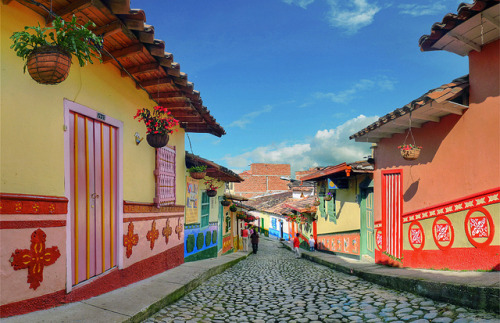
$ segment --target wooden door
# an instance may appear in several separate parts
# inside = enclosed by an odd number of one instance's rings
[[[402,214],[403,210],[402,201],[402,176],[401,171],[389,171],[385,172],[382,172],[382,217],[383,229],[382,250],[397,258],[401,258],[402,250]]]
[[[373,204],[374,198],[373,188],[362,189],[361,212],[361,254],[364,254],[374,258],[374,249],[375,245],[374,240],[374,208]]]
[[[117,144],[117,129],[104,123],[74,112],[70,112],[70,128],[71,206],[71,239],[72,257],[71,261],[72,269],[73,285],[77,284],[102,273],[116,265],[117,245],[116,241],[117,187]]]

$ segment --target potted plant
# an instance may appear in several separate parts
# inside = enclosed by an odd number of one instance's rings
[[[319,206],[320,204],[320,200],[317,198],[316,197],[313,203],[314,206]]]
[[[228,197],[224,196],[223,195],[223,200],[221,201],[221,205],[224,206],[229,206],[231,205],[231,201],[226,198]]]
[[[333,196],[334,195],[330,192],[327,192],[324,197],[325,202],[326,201],[328,201],[332,200]]]
[[[198,166],[193,166],[187,169],[193,179],[202,179],[206,176],[206,172],[207,166],[205,165],[196,165]]]
[[[93,64],[92,57],[96,58],[102,62],[100,51],[102,48],[103,41],[101,37],[97,36],[87,28],[90,26],[95,27],[95,24],[91,20],[82,26],[76,22],[77,18],[74,15],[70,21],[65,21],[60,17],[56,17],[52,24],[52,27],[41,27],[40,25],[32,27],[25,27],[24,31],[15,32],[10,38],[14,41],[12,47],[19,57],[25,60],[24,71],[25,73],[27,68],[30,75],[36,82],[43,84],[57,84],[63,81],[67,78],[71,64],[72,54],[78,59],[80,66],[84,66],[88,62]]]
[[[207,194],[209,197],[213,197],[217,195],[217,190],[219,187],[214,183],[218,181],[215,179],[210,179],[206,181],[205,184],[207,188],[206,190]]]
[[[168,109],[161,106],[155,106],[152,111],[146,108],[138,109],[134,119],[138,118],[139,122],[144,122],[147,128],[147,134],[146,138],[149,145],[155,148],[159,148],[163,147],[168,143],[169,135],[173,132],[175,127],[179,125],[179,121],[173,117]],[[174,130],[178,131],[178,128]]]
[[[229,209],[231,212],[236,212],[237,210],[237,206],[234,204],[232,204]]]
[[[420,154],[422,147],[414,144],[404,144],[400,146],[397,147],[400,149],[401,156],[406,160],[414,160],[418,158]]]

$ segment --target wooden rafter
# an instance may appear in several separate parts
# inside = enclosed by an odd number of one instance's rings
[[[139,65],[135,66],[126,68],[127,72],[121,70],[121,76],[123,77],[128,76],[127,71],[129,74],[136,75],[153,72],[154,71],[158,71],[159,67],[160,67],[158,63],[152,63],[150,64]]]
[[[82,10],[91,6],[94,6],[97,2],[93,0],[79,0],[77,1],[69,4],[56,11],[55,10],[55,14],[62,17]],[[55,16],[49,15],[46,18],[46,22],[47,24],[53,21]]]
[[[161,78],[157,79],[151,79],[140,82],[140,85],[143,87],[148,87],[162,85],[166,83],[168,84],[172,84],[172,80],[169,78]]]
[[[144,47],[141,43],[136,43],[136,44],[114,51],[110,53],[114,58],[121,58],[137,54],[137,52],[142,52],[142,51]],[[105,55],[102,56],[103,63],[111,62],[113,59],[112,57]]]

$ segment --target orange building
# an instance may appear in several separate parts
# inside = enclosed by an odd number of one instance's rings
[[[499,270],[500,236],[496,227],[500,221],[500,72],[500,47],[498,21],[499,1],[477,0],[472,4],[460,4],[457,14],[447,14],[441,23],[433,24],[430,35],[423,35],[420,40],[421,51],[445,50],[469,58],[469,74],[428,92],[401,108],[395,110],[350,137],[358,141],[375,143],[374,156],[376,169],[374,174],[376,262],[407,267],[462,270]],[[404,160],[398,146],[403,144],[414,144],[422,147],[418,159]]]

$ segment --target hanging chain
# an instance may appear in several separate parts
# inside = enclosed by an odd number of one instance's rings
[[[405,138],[403,145],[406,145],[406,141],[408,137],[408,135],[412,135],[411,136],[413,142],[413,145],[416,146],[415,140],[413,135],[412,132],[412,113],[410,110],[409,119],[409,129]]]

